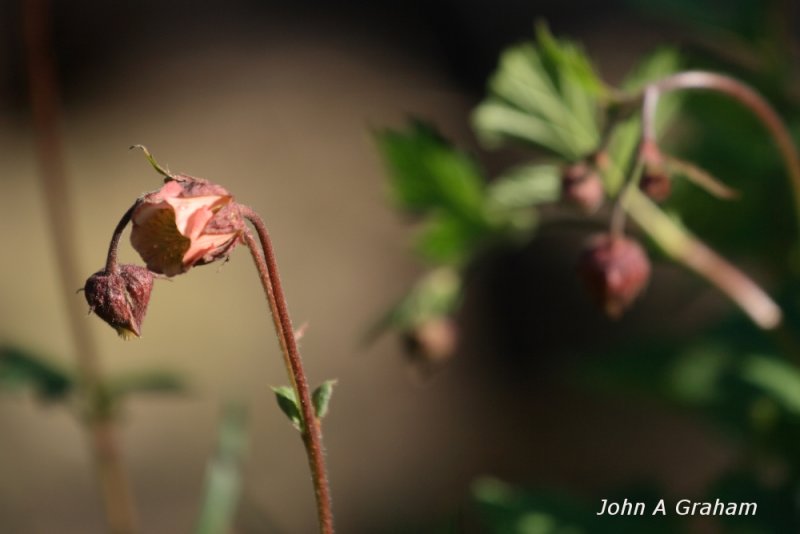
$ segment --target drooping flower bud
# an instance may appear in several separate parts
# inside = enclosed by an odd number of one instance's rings
[[[571,203],[579,207],[584,213],[589,214],[596,212],[602,204],[604,199],[604,187],[597,171],[585,162],[578,162],[564,168],[561,177],[561,194],[562,201]]]
[[[599,234],[591,238],[579,261],[579,272],[593,298],[611,318],[618,318],[633,302],[641,292],[649,280],[651,269],[649,259],[640,245],[634,240],[621,236],[616,237],[609,234]]]
[[[670,196],[672,187],[670,174],[665,164],[665,159],[659,148],[653,141],[643,143],[641,150],[641,157],[644,164],[644,170],[638,184],[641,191],[654,201],[659,203],[664,201]]]
[[[449,317],[436,317],[428,320],[416,326],[404,333],[403,339],[405,347],[410,358],[420,363],[431,365],[441,365],[454,355],[458,342],[458,328],[454,320]]]
[[[669,175],[663,168],[655,167],[646,168],[639,182],[640,189],[650,198],[654,201],[659,203],[664,201],[670,196],[672,187],[671,184],[671,179]]]
[[[226,259],[240,239],[245,226],[237,205],[227,190],[206,180],[180,175],[167,178],[162,189],[146,194],[132,215],[131,243],[152,272],[173,276],[185,272],[193,266],[206,264],[221,259]]]
[[[138,265],[125,264],[120,265],[117,272],[98,271],[87,279],[84,289],[84,294],[91,311],[95,313],[102,319],[116,330],[121,337],[128,339],[133,336],[139,337],[141,333],[141,327],[147,308],[153,284],[153,274],[147,269]]]

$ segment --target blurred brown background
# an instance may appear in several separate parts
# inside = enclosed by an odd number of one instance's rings
[[[383,171],[370,138],[370,128],[401,125],[409,114],[429,118],[454,140],[474,149],[467,117],[502,46],[529,36],[535,18],[548,18],[554,30],[582,40],[609,80],[619,76],[645,49],[664,38],[666,30],[655,23],[635,18],[613,2],[498,2],[378,2],[366,6],[350,2],[54,2],[54,32],[64,107],[63,127],[70,179],[70,202],[76,212],[81,269],[87,276],[101,266],[114,224],[137,195],[161,183],[142,156],[126,147],[142,142],[170,169],[218,181],[264,216],[273,235],[295,324],[310,323],[301,347],[312,383],[335,377],[339,382],[325,429],[337,524],[341,532],[407,531],[453,513],[463,502],[471,479],[486,472],[521,482],[552,483],[590,491],[645,473],[661,478],[676,492],[693,490],[726,458],[724,450],[680,417],[661,415],[661,434],[642,429],[659,407],[637,406],[550,388],[546,377],[508,384],[508,371],[485,373],[505,356],[481,336],[488,328],[474,311],[464,320],[470,335],[459,358],[425,386],[415,382],[392,334],[367,348],[359,343],[368,326],[406,289],[420,269],[408,252],[409,226],[394,213],[385,194]],[[244,250],[237,250],[227,265],[204,267],[171,282],[157,281],[141,340],[121,342],[102,321],[86,317],[109,373],[156,367],[180,371],[193,386],[190,396],[139,398],[126,406],[122,438],[144,533],[189,532],[198,511],[206,462],[213,449],[220,403],[232,399],[248,403],[252,428],[238,532],[313,532],[312,493],[300,442],[276,407],[269,386],[287,382],[253,266]],[[0,238],[4,247],[0,269],[0,340],[34,348],[67,365],[74,361],[35,164],[23,66],[18,2],[0,1]],[[44,407],[25,396],[0,399],[0,533],[100,533],[103,521],[82,432],[64,409]],[[551,273],[575,295],[570,274],[555,266]],[[137,262],[124,237],[122,260]],[[674,428],[675,442],[662,440]]]

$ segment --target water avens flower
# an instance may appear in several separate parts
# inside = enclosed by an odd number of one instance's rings
[[[649,280],[651,268],[647,255],[637,242],[627,237],[608,234],[599,234],[591,238],[579,261],[579,272],[593,298],[604,310],[609,317],[618,318],[629,307],[642,291]]]
[[[258,214],[250,208],[234,202],[233,197],[225,188],[203,179],[170,173],[159,165],[145,147],[138,145],[155,170],[165,177],[164,185],[159,189],[139,197],[123,215],[115,228],[109,245],[105,268],[91,276],[85,286],[86,297],[93,311],[124,335],[139,335],[155,272],[170,277],[185,272],[195,266],[227,259],[233,248],[241,242],[250,250],[272,317],[290,380],[297,423],[307,455],[316,497],[317,513],[322,534],[333,534],[333,516],[322,442],[321,419],[330,394],[330,384],[326,395],[319,388],[312,394],[306,377],[281,283],[272,242],[264,222]],[[117,264],[117,250],[121,236],[129,223],[132,223],[131,243],[147,264],[147,268]],[[244,222],[252,224],[257,238]]]
[[[202,179],[181,175],[167,177],[164,185],[159,190],[146,194],[132,213],[131,243],[143,259],[151,271],[169,276],[184,273],[193,266],[206,264],[221,259],[226,259],[241,237],[244,227],[244,223],[233,197],[225,188]]]
[[[97,315],[116,330],[121,337],[127,339],[141,336],[141,327],[147,308],[153,284],[153,274],[147,269],[138,265],[124,264],[111,271],[102,270],[95,273],[87,279],[84,289],[84,294],[91,311]]]

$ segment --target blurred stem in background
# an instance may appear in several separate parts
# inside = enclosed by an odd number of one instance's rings
[[[102,373],[98,351],[81,316],[84,312],[81,300],[74,297],[74,289],[82,279],[78,272],[72,213],[70,209],[59,122],[60,108],[55,66],[51,41],[51,21],[48,0],[23,0],[23,25],[36,150],[45,202],[47,218],[56,254],[56,265],[75,348],[79,372],[79,396],[82,410],[79,414],[86,427],[109,530],[115,534],[129,534],[136,531],[136,514],[128,479],[122,460],[116,426],[111,414],[102,408],[104,396],[101,381]]]

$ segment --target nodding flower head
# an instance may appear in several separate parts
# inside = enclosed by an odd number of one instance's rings
[[[135,265],[126,264],[118,266],[116,270],[109,272],[105,270],[98,271],[87,280],[84,289],[85,296],[91,310],[112,327],[116,329],[120,336],[126,339],[134,336],[139,337],[141,333],[141,327],[147,308],[153,284],[153,275],[148,269]]]
[[[179,175],[168,177],[159,190],[146,194],[132,213],[132,225],[131,242],[151,271],[169,276],[184,273],[193,266],[206,264],[221,259],[226,259],[241,237],[245,227],[238,206],[229,192],[222,187],[202,179]]]
[[[641,246],[635,241],[626,237],[607,234],[600,234],[592,237],[579,262],[579,271],[591,295],[610,317],[617,318],[629,307],[641,292],[649,280],[651,268],[648,258]]]

